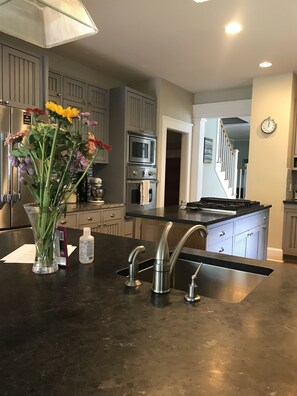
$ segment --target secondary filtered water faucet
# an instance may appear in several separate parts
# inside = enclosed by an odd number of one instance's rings
[[[155,259],[153,269],[153,278],[152,289],[154,293],[160,294],[164,294],[170,292],[170,281],[171,275],[179,256],[181,251],[190,235],[194,233],[195,231],[199,231],[200,235],[205,238],[207,236],[208,232],[205,226],[201,225],[196,225],[192,227],[186,232],[177,245],[174,251],[170,257],[168,245],[168,234],[173,224],[172,222],[167,222],[164,229],[160,240]]]

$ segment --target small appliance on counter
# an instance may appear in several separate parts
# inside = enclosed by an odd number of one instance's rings
[[[98,177],[89,177],[88,181],[90,189],[90,196],[89,201],[90,203],[103,204],[104,202],[103,198],[104,194],[104,190],[102,184],[102,179]]]

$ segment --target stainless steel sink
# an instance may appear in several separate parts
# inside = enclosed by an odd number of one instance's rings
[[[239,303],[261,283],[273,270],[269,268],[244,264],[222,260],[207,258],[207,263],[205,258],[185,253],[181,253],[172,275],[171,286],[172,288],[188,292],[192,277],[201,261],[203,264],[196,279],[197,287],[197,291],[199,295],[208,297],[231,303]],[[143,281],[152,282],[154,258],[139,263],[139,279]],[[126,268],[117,272],[120,275],[127,277],[130,269]]]

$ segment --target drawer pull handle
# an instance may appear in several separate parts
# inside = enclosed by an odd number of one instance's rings
[[[222,247],[217,251],[220,253],[224,252],[224,248]]]
[[[60,220],[60,224],[66,224],[68,222],[66,220],[62,220],[61,222]]]
[[[219,234],[219,236],[224,236],[225,234],[224,230],[223,232],[222,230]]]
[[[92,221],[94,219],[92,217],[88,217],[88,221]]]
[[[264,220],[267,220],[267,216],[264,216]]]
[[[113,218],[115,216],[114,213],[111,213],[110,216],[111,217]]]

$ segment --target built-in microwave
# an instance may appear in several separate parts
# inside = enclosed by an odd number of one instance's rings
[[[141,135],[132,134],[128,133],[128,163],[133,164],[143,164],[150,165],[154,166],[156,159],[156,139],[153,137],[149,137]]]

